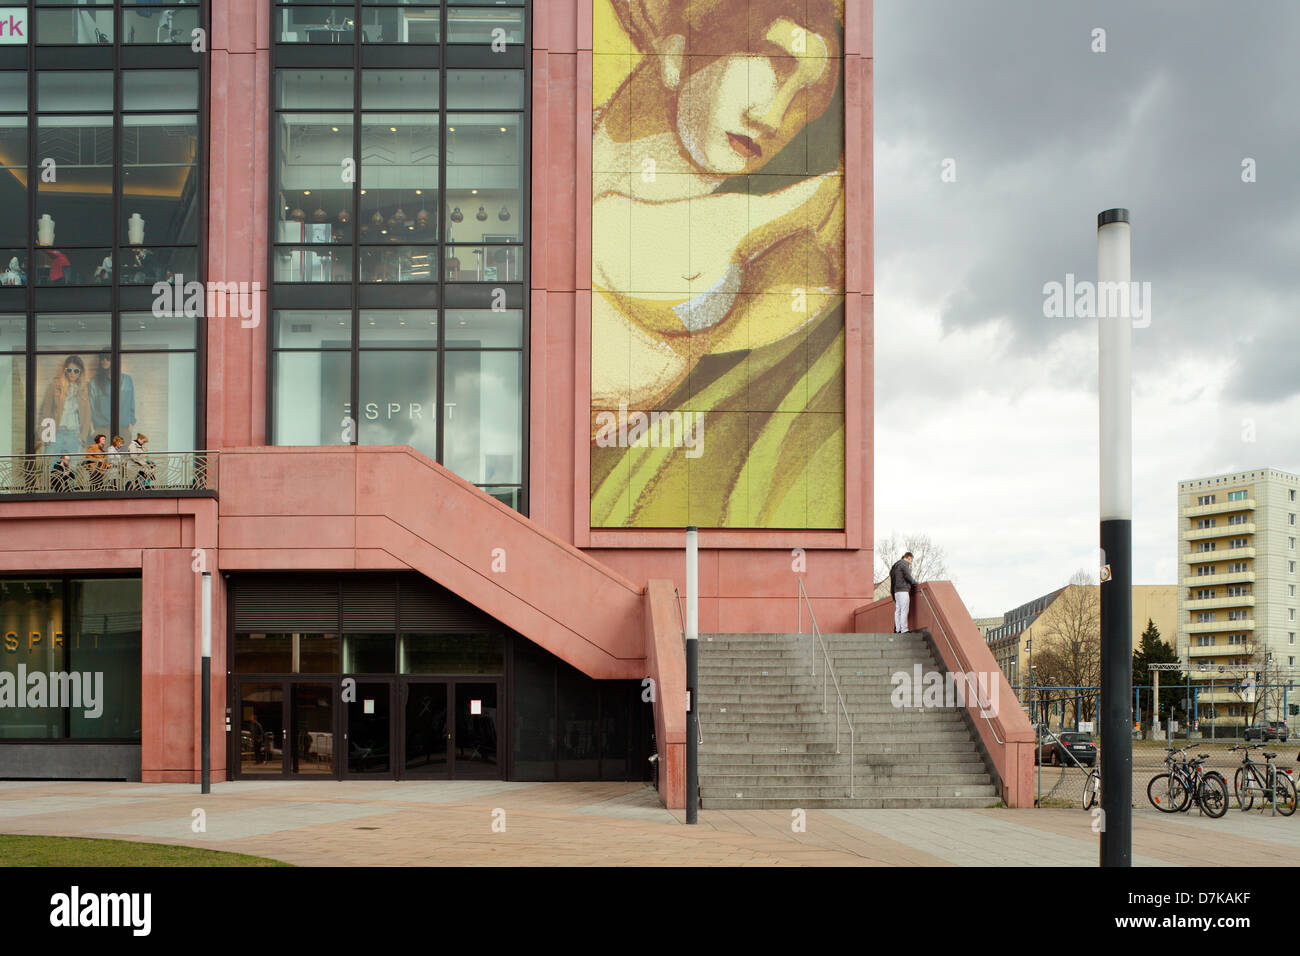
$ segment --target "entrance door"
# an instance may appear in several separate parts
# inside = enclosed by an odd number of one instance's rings
[[[451,740],[451,730],[448,718],[449,686],[446,681],[407,680],[402,683],[403,715],[401,739],[403,744],[401,770],[402,777],[423,777],[448,778],[450,770],[448,752]]]
[[[344,737],[347,746],[344,772],[346,776],[393,778],[395,774],[393,755],[394,722],[392,718],[392,683],[388,681],[366,681],[356,683],[356,699],[348,701],[345,708],[346,726]]]
[[[290,725],[288,756],[289,771],[292,776],[309,777],[336,776],[335,707],[336,685],[332,682],[293,682],[289,684],[291,692]]]
[[[454,764],[453,777],[460,779],[500,779],[502,775],[498,747],[499,681],[468,681],[458,680],[453,683],[455,723],[453,741]]]
[[[278,777],[284,775],[286,750],[285,685],[281,682],[262,682],[240,681],[236,692],[238,703],[239,737],[235,766],[240,777]]]

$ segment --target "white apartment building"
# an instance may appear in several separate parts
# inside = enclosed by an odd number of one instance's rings
[[[1178,525],[1179,577],[1177,650],[1188,663],[1192,680],[1207,686],[1197,694],[1202,730],[1206,729],[1208,707],[1213,705],[1216,724],[1243,724],[1250,718],[1250,690],[1242,690],[1242,682],[1258,674],[1263,683],[1293,683],[1289,691],[1259,691],[1255,720],[1287,719],[1286,706],[1300,703],[1297,634],[1300,624],[1297,620],[1300,517],[1300,475],[1262,467],[1178,482]]]

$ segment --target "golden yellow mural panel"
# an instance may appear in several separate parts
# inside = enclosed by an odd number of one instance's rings
[[[594,0],[592,259],[591,527],[842,529],[844,518],[844,176],[843,42],[844,0]]]

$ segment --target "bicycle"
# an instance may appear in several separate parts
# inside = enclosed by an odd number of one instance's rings
[[[1089,773],[1083,789],[1083,808],[1088,811],[1096,804],[1099,799],[1100,783],[1100,775],[1098,769],[1092,769]]]
[[[1257,792],[1265,805],[1274,801],[1276,811],[1285,816],[1291,816],[1296,810],[1297,792],[1289,774],[1276,768],[1272,762],[1278,753],[1264,752],[1265,770],[1261,773],[1259,765],[1250,758],[1250,750],[1260,749],[1266,745],[1261,743],[1252,745],[1244,744],[1231,747],[1230,751],[1243,751],[1243,762],[1234,775],[1234,790],[1240,809],[1244,812],[1252,809]]]
[[[1195,759],[1189,760],[1184,756],[1189,747],[1179,748],[1166,748],[1165,762],[1169,768],[1167,772],[1156,775],[1149,781],[1147,791],[1149,801],[1159,811],[1171,813],[1188,811],[1193,803],[1206,815],[1217,819],[1225,815],[1230,802],[1225,778],[1215,770],[1206,771],[1203,765],[1209,754],[1198,754]],[[1182,755],[1183,759],[1180,764],[1175,755]]]

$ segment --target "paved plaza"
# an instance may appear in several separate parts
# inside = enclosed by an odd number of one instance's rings
[[[803,832],[794,831],[790,810],[702,810],[696,827],[683,825],[684,812],[663,810],[651,789],[627,783],[261,781],[218,783],[206,798],[196,785],[83,782],[0,782],[0,832],[106,838],[186,845],[265,856],[299,865],[656,865],[1095,866],[1099,842],[1089,813],[1067,809],[857,810],[807,810]],[[1219,820],[1138,809],[1134,813],[1134,863],[1142,866],[1297,865],[1300,861],[1300,820],[1234,810]],[[202,809],[207,832],[193,832],[194,810]]]

